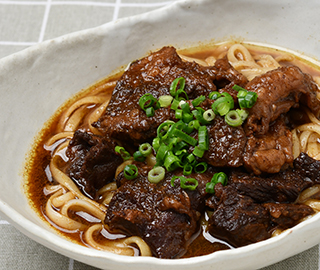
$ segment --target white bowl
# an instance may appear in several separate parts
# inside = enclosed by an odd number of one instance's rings
[[[9,222],[32,239],[64,255],[99,268],[118,269],[164,269],[230,269],[256,269],[279,261],[320,243],[320,213],[277,237],[259,243],[236,249],[216,252],[210,255],[186,259],[171,260],[143,257],[129,257],[93,250],[70,242],[53,232],[37,215],[29,206],[22,188],[22,173],[26,154],[29,150],[36,134],[46,121],[63,102],[78,91],[105,77],[115,69],[145,55],[148,51],[160,48],[165,45],[180,47],[195,45],[199,42],[220,41],[232,38],[239,38],[251,42],[270,44],[301,52],[313,58],[320,57],[319,43],[320,37],[319,24],[319,1],[277,0],[260,1],[254,0],[191,0],[177,2],[167,7],[146,14],[124,19],[95,28],[71,34],[46,42],[0,60],[0,87],[1,91],[0,106],[1,154],[0,171],[0,209]]]

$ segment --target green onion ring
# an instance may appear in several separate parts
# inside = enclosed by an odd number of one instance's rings
[[[130,165],[126,165],[123,171],[124,175],[125,178],[129,180],[131,180],[137,177],[138,175],[138,170],[137,166],[133,164],[128,164]]]
[[[225,117],[225,122],[229,125],[233,127],[241,126],[243,122],[243,121],[237,111],[233,110],[232,110],[230,111],[229,111]]]
[[[148,172],[148,181],[152,183],[158,183],[162,180],[164,179],[165,175],[165,169],[163,167],[159,166],[155,167]]]

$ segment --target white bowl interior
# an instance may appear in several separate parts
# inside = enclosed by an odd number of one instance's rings
[[[221,41],[231,39],[239,39],[251,42],[267,43],[301,52],[312,57],[320,58],[319,44],[320,34],[317,26],[319,1],[279,0],[264,1],[250,0],[204,0],[198,1],[188,0],[175,3],[165,8],[142,15],[124,19],[95,28],[75,33],[46,42],[0,60],[0,87],[1,91],[0,108],[0,121],[2,158],[0,164],[0,209],[12,224],[31,238],[52,249],[65,255],[100,268],[109,268],[127,269],[125,262],[131,263],[133,269],[162,269],[164,265],[169,269],[194,269],[196,264],[203,269],[214,269],[217,262],[222,269],[252,269],[273,263],[302,251],[320,242],[320,237],[317,232],[320,226],[318,215],[280,236],[267,241],[239,249],[222,252],[202,257],[180,260],[161,260],[153,258],[135,258],[123,257],[88,249],[71,243],[52,232],[37,216],[30,208],[22,189],[22,175],[26,154],[29,150],[36,134],[59,106],[73,94],[105,77],[115,69],[145,55],[149,50],[154,50],[166,45],[173,45],[177,47],[189,47],[200,42]]]

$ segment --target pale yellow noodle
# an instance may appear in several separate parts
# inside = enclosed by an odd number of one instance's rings
[[[310,156],[314,158],[314,157],[318,155],[320,151],[319,146],[319,135],[315,133],[312,133],[308,141],[307,149],[306,153]]]
[[[77,211],[83,211],[101,220],[104,220],[105,218],[105,212],[91,203],[88,202],[81,199],[73,199],[66,202],[61,209],[60,213],[65,216],[68,216],[68,211],[72,209],[72,210]]]
[[[86,114],[87,107],[82,106],[75,110],[75,111],[69,118],[66,122],[64,127],[64,131],[70,131],[74,132],[78,127],[82,120],[82,119]]]
[[[83,236],[84,239],[87,244],[92,247],[98,250],[101,250],[111,252],[120,255],[134,256],[134,252],[133,248],[123,244],[122,241],[116,240],[108,241],[105,246],[101,244],[94,240],[94,239],[93,235],[98,232],[99,234],[102,229],[103,229],[103,225],[99,224],[95,224],[88,228],[85,232]]]
[[[70,132],[71,131],[67,132],[62,132],[58,133],[53,136],[46,142],[46,146],[51,146],[55,143],[60,140],[70,138],[70,140],[73,136],[74,132]]]
[[[65,203],[75,198],[74,194],[71,192],[66,192],[66,193],[59,196],[53,198],[52,201],[52,205],[57,208],[58,208],[62,207]]]
[[[208,66],[208,63],[207,62],[197,58],[185,56],[186,55],[179,54],[180,58],[184,61],[191,62],[195,62],[199,64],[200,65],[204,66]]]
[[[99,104],[105,101],[105,97],[97,96],[88,96],[74,102],[63,114],[60,118],[57,129],[60,130],[64,130],[64,128],[65,124],[70,117],[73,112],[78,108],[84,105],[95,104]]]
[[[62,228],[72,231],[80,230],[84,230],[87,226],[70,218],[61,214],[52,208],[52,202],[51,204],[52,199],[56,196],[59,196],[63,193],[59,191],[58,192],[51,196],[48,200],[46,204],[46,214],[49,219],[57,225],[61,227]]]
[[[302,132],[300,136],[300,142],[301,152],[306,152],[306,151],[308,140],[312,132],[310,130],[306,130]]]
[[[308,188],[303,191],[302,191],[297,200],[297,202],[301,202],[301,203],[307,200],[307,199],[320,192],[320,185],[315,185],[313,186]]]
[[[311,207],[315,212],[319,212],[320,210],[320,202],[319,200],[311,199],[309,200],[308,200],[304,203],[307,205]]]
[[[298,137],[296,129],[295,128],[292,132],[292,136],[293,148],[293,153],[294,159],[298,157],[299,156],[301,152],[300,147],[300,141]]]
[[[108,97],[106,101],[103,103],[97,108],[92,112],[88,118],[88,125],[92,133],[93,132],[95,134],[99,134],[100,132],[94,127],[91,125],[95,122],[100,118],[105,111],[110,101],[110,97]]]
[[[97,191],[97,195],[101,195],[107,192],[113,191],[117,189],[117,186],[115,182],[111,182],[113,183],[110,183],[104,186],[100,189]]]

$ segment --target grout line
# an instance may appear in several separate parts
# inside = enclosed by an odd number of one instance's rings
[[[121,0],[116,0],[114,11],[113,16],[113,21],[117,20],[119,15],[120,6],[121,4]]]
[[[73,270],[74,268],[74,260],[70,258],[69,261],[69,265],[68,270]]]
[[[40,43],[41,42],[44,40],[44,37],[47,24],[50,11],[51,5],[51,0],[47,0],[43,20],[41,28],[38,42]]]

